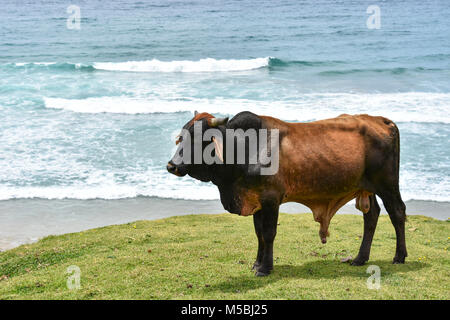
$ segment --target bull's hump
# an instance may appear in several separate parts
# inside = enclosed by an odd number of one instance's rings
[[[227,128],[234,129],[241,129],[245,130],[250,129],[259,129],[263,126],[262,125],[261,117],[251,112],[247,111],[244,111],[237,114],[228,122],[227,127]]]

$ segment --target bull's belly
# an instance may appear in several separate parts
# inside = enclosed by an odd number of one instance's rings
[[[336,193],[332,194],[326,193],[320,194],[322,193],[298,193],[286,194],[283,198],[282,203],[291,202],[295,202],[307,205],[311,203],[327,203],[336,199],[349,198],[348,201],[349,201],[355,198],[360,190],[361,189],[353,189],[347,192]]]
[[[285,196],[292,201],[303,199],[333,199],[346,196],[364,188],[363,183],[363,169],[362,166],[356,169],[352,168],[339,169],[339,168],[318,171],[320,170],[292,170],[284,175]]]
[[[282,203],[291,202],[296,202],[304,205],[310,208],[314,216],[314,220],[320,223],[320,228],[319,233],[322,243],[326,243],[326,239],[329,235],[328,229],[331,219],[339,209],[351,200],[356,198],[356,208],[366,214],[370,209],[370,202],[369,197],[372,193],[362,189],[354,189],[348,192],[336,194],[325,194],[321,196],[320,194],[309,195],[301,194],[293,194],[284,197]]]

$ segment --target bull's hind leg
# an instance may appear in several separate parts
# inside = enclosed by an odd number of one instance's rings
[[[352,262],[352,265],[360,266],[365,264],[369,259],[371,246],[377,223],[380,212],[380,208],[375,195],[373,194],[369,196],[370,207],[369,211],[363,214],[364,218],[364,232],[362,241],[358,255]]]
[[[255,230],[258,238],[258,252],[254,267],[256,271],[255,276],[268,276],[273,268],[273,243],[276,235],[279,205],[263,205],[262,209],[254,215]]]
[[[406,212],[405,214],[406,207],[404,203],[401,198],[400,191],[399,193],[398,189],[391,192],[384,192],[380,194],[384,205],[389,215],[391,221],[395,229],[397,242],[396,243],[396,253],[393,262],[395,264],[404,263],[407,256],[407,252],[405,238],[405,230]]]

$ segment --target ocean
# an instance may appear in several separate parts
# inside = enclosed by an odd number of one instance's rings
[[[186,177],[179,178],[167,173],[165,167],[175,150],[175,137],[183,125],[192,118],[194,110],[209,112],[217,116],[231,116],[245,110],[294,122],[304,122],[333,117],[343,113],[366,113],[388,117],[397,123],[401,134],[401,155],[400,186],[404,200],[450,201],[450,8],[448,1],[324,1],[133,1],[25,1],[3,0],[0,12],[0,179],[0,202],[29,199],[72,200],[78,201],[147,198],[197,200],[215,200],[220,197],[215,186]],[[380,24],[378,29],[368,28],[368,8],[377,4],[380,14]],[[73,26],[71,4],[80,9],[79,29]]]

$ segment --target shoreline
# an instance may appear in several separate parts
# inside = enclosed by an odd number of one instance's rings
[[[176,216],[195,214],[217,214],[226,212],[219,200],[181,200],[147,197],[138,197],[125,199],[109,200],[96,199],[92,200],[81,200],[67,199],[59,200],[37,199],[17,199],[0,201],[0,252],[9,249],[28,243],[34,242],[45,236],[77,232],[89,229],[126,223],[138,220],[153,220]],[[450,202],[442,202],[412,200],[406,201],[407,215],[422,215],[441,220],[447,220],[450,216]],[[280,212],[289,213],[308,213],[312,212],[306,207],[295,203],[287,203],[280,206]],[[339,210],[337,214],[349,214],[362,215],[351,202]],[[387,214],[382,206],[382,214]]]

